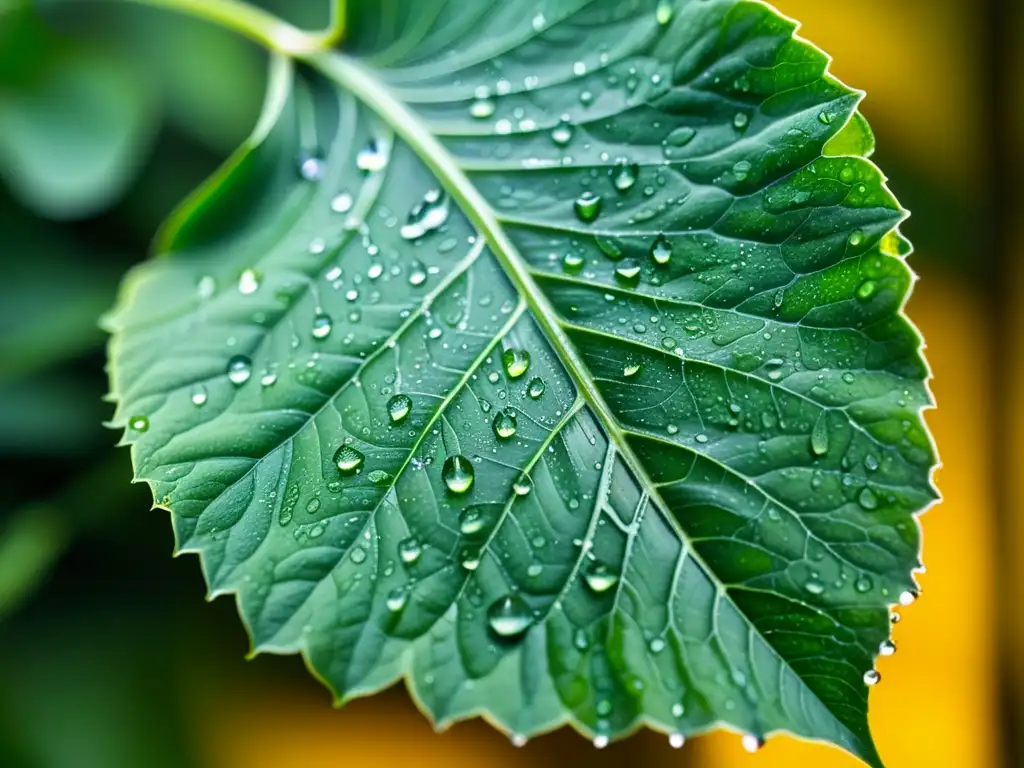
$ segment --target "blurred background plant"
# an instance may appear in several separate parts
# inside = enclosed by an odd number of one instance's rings
[[[265,76],[265,54],[239,37],[201,22],[129,4],[32,4],[24,0],[0,0],[0,484],[0,765],[11,768],[332,766],[341,764],[554,765],[569,759],[610,766],[628,758],[663,765],[854,766],[854,759],[827,747],[777,738],[751,758],[730,733],[699,739],[676,753],[656,734],[643,733],[599,753],[572,733],[555,733],[517,750],[482,722],[465,723],[438,737],[400,689],[353,703],[340,714],[296,658],[261,657],[246,663],[246,637],[230,600],[207,605],[197,561],[170,559],[171,532],[164,513],[151,512],[147,490],[130,484],[130,459],[102,424],[106,416],[103,336],[96,320],[112,304],[121,274],[143,257],[162,218],[244,138],[258,115]],[[1007,17],[996,0],[777,0],[780,10],[805,22],[802,33],[835,56],[834,73],[870,95],[863,108],[878,135],[877,159],[902,203],[915,213],[904,230],[918,247],[911,263],[922,277],[908,309],[927,339],[939,409],[927,414],[945,464],[937,479],[946,500],[926,516],[924,598],[907,611],[894,636],[901,652],[880,664],[884,682],[872,694],[871,724],[890,767],[1022,765],[1013,723],[1022,688],[1021,564],[1024,524],[1008,511],[1024,503],[1013,458],[1024,459],[1024,415],[1018,399],[1024,379],[1024,272],[1010,254],[1024,252],[1024,208],[1016,182],[1024,168],[1018,137],[1023,135],[1024,7]],[[263,6],[308,29],[327,24],[326,0],[261,0]]]

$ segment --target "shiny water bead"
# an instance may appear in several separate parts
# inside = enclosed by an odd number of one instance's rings
[[[357,167],[366,174],[376,172],[382,170],[388,164],[388,155],[381,143],[372,138],[365,147],[358,152],[356,160]]]
[[[492,422],[492,427],[495,434],[499,439],[504,440],[508,439],[515,435],[517,430],[517,421],[515,412],[511,409],[504,409],[496,414]]]
[[[252,372],[252,362],[249,357],[242,355],[237,355],[230,358],[227,365],[227,374],[230,382],[236,386],[240,386],[250,379]]]
[[[505,371],[508,377],[513,379],[518,378],[524,374],[528,370],[531,360],[531,356],[529,352],[525,350],[514,348],[506,348],[502,354],[502,360]]]
[[[334,456],[334,463],[341,472],[347,474],[353,473],[361,467],[364,461],[364,455],[358,450],[348,444],[344,444],[338,448]]]
[[[596,593],[602,593],[607,591],[613,587],[618,581],[618,574],[613,571],[608,565],[599,561],[592,561],[584,571],[584,578],[585,582],[590,589]]]
[[[387,403],[387,409],[390,422],[397,425],[403,422],[409,415],[411,411],[413,403],[409,396],[402,394],[396,394],[389,399]]]
[[[420,557],[423,551],[423,545],[415,538],[411,537],[402,540],[398,546],[398,554],[402,562],[408,565],[414,564]]]
[[[617,162],[612,171],[613,184],[618,191],[624,193],[631,189],[635,184],[638,179],[639,173],[639,166],[635,163],[630,163],[626,158],[621,158]]]
[[[544,395],[546,388],[545,382],[539,377],[534,377],[529,383],[527,387],[527,393],[530,398],[536,400]]]
[[[527,474],[522,474],[514,482],[512,487],[515,495],[520,497],[528,495],[531,491],[533,486],[532,481]]]
[[[320,340],[327,338],[330,334],[332,330],[332,320],[330,316],[324,313],[320,313],[314,317],[312,331],[311,331],[313,338]]]
[[[503,638],[511,638],[519,636],[528,629],[533,622],[533,615],[527,603],[517,594],[510,594],[498,599],[489,606],[487,613],[488,624],[493,632]]]
[[[446,459],[442,468],[442,478],[448,490],[453,493],[460,494],[468,492],[474,483],[475,475],[475,470],[470,460],[463,455],[453,455]]]
[[[137,415],[129,418],[129,425],[132,430],[140,433],[145,432],[149,429],[150,423],[148,417],[144,415]]]
[[[659,236],[652,245],[650,253],[653,261],[657,264],[661,266],[668,264],[671,260],[673,249],[671,243],[663,236]]]
[[[576,200],[574,204],[574,208],[577,218],[582,222],[587,223],[591,223],[597,219],[602,206],[602,197],[592,192],[588,191],[581,194]]]
[[[880,674],[875,669],[870,669],[864,673],[863,680],[865,685],[870,686],[876,685],[880,682],[881,678]]]

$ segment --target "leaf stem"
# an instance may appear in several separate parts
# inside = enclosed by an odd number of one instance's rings
[[[318,33],[305,31],[261,9],[240,0],[123,0],[141,5],[163,8],[206,20],[232,30],[275,52],[293,57],[298,57],[330,49],[344,34],[346,0],[337,0],[333,7],[331,27]]]

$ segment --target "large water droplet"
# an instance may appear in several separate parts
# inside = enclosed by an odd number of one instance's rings
[[[478,119],[486,119],[493,115],[496,109],[496,104],[491,98],[476,98],[470,105],[469,112],[472,117]]]
[[[344,444],[338,448],[334,456],[334,462],[339,470],[343,473],[348,474],[353,473],[360,468],[364,461],[364,455],[358,450],[348,444]]]
[[[299,165],[299,172],[301,177],[307,181],[317,181],[322,178],[325,170],[325,163],[321,158],[311,155],[306,155],[300,158]]]
[[[613,571],[608,565],[599,561],[592,561],[584,571],[584,579],[588,587],[596,593],[602,593],[612,588],[618,581],[618,574]]]
[[[638,179],[639,173],[639,166],[635,163],[631,163],[625,158],[620,158],[612,171],[613,184],[619,192],[626,192],[633,187]]]
[[[539,377],[535,377],[528,382],[527,390],[528,396],[532,399],[536,400],[543,396],[546,389],[545,382]]]
[[[320,313],[314,317],[311,335],[316,339],[321,340],[327,338],[330,334],[332,330],[332,320],[330,316],[325,313]]]
[[[423,284],[427,278],[427,273],[425,268],[422,263],[415,261],[410,266],[408,282],[415,287]]]
[[[685,742],[685,738],[683,734],[676,732],[674,732],[669,735],[669,743],[670,747],[678,749],[682,747]]]
[[[190,399],[194,406],[202,406],[206,404],[208,400],[208,395],[205,386],[201,384],[196,384],[193,388],[191,394]]]
[[[638,281],[641,271],[641,267],[639,263],[631,258],[627,258],[619,262],[615,270],[616,279],[620,282],[627,284],[634,284]]]
[[[656,7],[655,15],[657,23],[661,26],[667,26],[671,21],[674,14],[674,8],[670,0],[661,0]]]
[[[520,497],[528,495],[531,491],[533,486],[532,481],[527,474],[521,474],[514,482],[512,487],[515,495]]]
[[[881,678],[880,674],[875,669],[870,669],[864,673],[863,680],[865,685],[870,686],[876,685],[880,682]]]
[[[896,646],[894,642],[890,640],[885,640],[880,644],[879,653],[882,656],[888,657],[894,655],[896,651]]]
[[[525,350],[514,348],[506,348],[502,354],[502,360],[506,374],[513,379],[518,378],[524,374],[529,368],[531,357],[529,352]]]
[[[856,292],[858,299],[865,301],[869,300],[877,291],[877,283],[872,280],[865,280],[858,288]]]
[[[878,499],[877,495],[869,486],[865,486],[860,492],[858,496],[858,502],[861,507],[869,511],[877,509],[878,505]]]
[[[756,734],[743,734],[741,741],[744,750],[750,753],[756,753],[764,744],[764,739]]]
[[[650,252],[652,260],[657,264],[662,266],[668,264],[672,257],[673,249],[671,243],[663,236],[659,236],[653,244]]]
[[[550,134],[553,143],[561,147],[567,146],[571,141],[573,137],[573,128],[571,124],[563,121],[553,128]]]
[[[450,205],[447,195],[438,189],[432,189],[425,194],[423,201],[417,204],[409,213],[406,224],[402,226],[400,233],[403,238],[409,240],[415,240],[443,226],[449,217]]]
[[[396,394],[389,399],[387,403],[387,410],[391,423],[396,425],[402,423],[409,415],[411,411],[413,403],[409,396],[402,394]]]
[[[509,439],[516,434],[517,426],[517,421],[515,412],[511,409],[504,409],[496,414],[492,422],[494,434],[501,440]]]
[[[749,123],[749,116],[743,112],[737,112],[734,117],[733,122],[734,128],[738,131],[742,131],[746,129]]]
[[[386,600],[386,606],[389,611],[393,613],[400,611],[406,604],[408,596],[408,590],[402,585],[391,590],[388,594]]]
[[[353,207],[354,201],[352,196],[347,193],[340,193],[333,198],[331,202],[331,207],[332,211],[342,214],[348,212]]]
[[[584,223],[591,223],[597,219],[601,209],[602,203],[602,197],[592,192],[588,191],[581,194],[576,200],[574,204],[574,208],[577,218]]]
[[[681,150],[689,144],[696,137],[696,130],[688,126],[682,126],[670,132],[665,138],[662,145],[663,154],[668,159],[677,159],[685,154]]]
[[[479,509],[470,507],[463,511],[460,516],[460,530],[463,535],[471,536],[482,531],[486,523],[486,519],[484,515]]]
[[[527,603],[518,594],[511,594],[500,598],[490,605],[487,612],[488,623],[492,631],[501,637],[508,638],[519,636],[529,628],[533,621],[532,613]]]
[[[244,295],[249,295],[255,292],[260,287],[260,276],[254,269],[248,268],[243,270],[239,278],[238,285],[239,292]]]
[[[402,540],[398,546],[398,553],[402,562],[408,565],[415,563],[420,557],[423,551],[423,545],[415,538],[411,537]]]
[[[453,493],[460,494],[468,492],[474,483],[475,471],[471,461],[462,455],[453,455],[446,459],[442,468],[442,478],[449,491]]]
[[[233,385],[240,386],[250,379],[252,372],[252,362],[249,357],[242,355],[237,355],[230,358],[227,365],[227,375]]]
[[[814,425],[810,438],[810,445],[812,453],[817,456],[823,456],[828,452],[829,446],[829,441],[827,415],[827,411],[822,411],[819,415]]]
[[[358,168],[365,173],[370,173],[383,170],[386,166],[388,162],[388,155],[381,143],[372,138],[365,147],[358,152],[356,162]]]

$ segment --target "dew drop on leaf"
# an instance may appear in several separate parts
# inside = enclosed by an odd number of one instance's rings
[[[858,502],[862,508],[870,511],[878,508],[878,498],[876,493],[869,487],[865,486],[860,492],[858,496]]]
[[[190,396],[190,400],[194,406],[202,406],[206,404],[208,400],[208,394],[204,385],[200,384],[196,384],[193,388]]]
[[[357,155],[356,162],[358,168],[366,174],[380,171],[384,169],[388,162],[388,155],[377,140],[371,139],[366,146],[359,151]]]
[[[254,293],[258,290],[260,283],[260,278],[258,273],[254,269],[246,268],[240,275],[238,283],[238,289],[241,294],[246,295],[250,295]]]
[[[149,429],[150,423],[148,418],[144,415],[137,415],[130,418],[129,423],[130,428],[135,431],[140,433],[145,432]]]
[[[913,592],[909,591],[905,591],[900,594],[898,600],[900,604],[905,607],[912,605],[916,600],[916,596]]]
[[[337,449],[334,456],[334,462],[337,467],[342,473],[349,474],[353,473],[359,469],[362,465],[365,457],[360,451],[349,445],[345,444]]]
[[[579,254],[570,252],[565,255],[562,262],[564,271],[569,274],[576,274],[580,271],[584,264],[584,258]]]
[[[627,362],[623,369],[623,376],[628,378],[634,376],[639,372],[641,368],[641,364],[637,362]]]
[[[562,121],[551,130],[550,136],[552,141],[556,146],[563,147],[568,145],[571,141],[573,137],[573,129],[571,125],[564,121]]]
[[[856,292],[858,298],[863,301],[870,299],[875,293],[877,289],[877,284],[872,280],[865,280],[858,288]]]
[[[764,744],[764,739],[757,735],[748,733],[743,735],[741,742],[744,750],[750,753],[756,753]]]
[[[427,273],[425,268],[421,262],[414,261],[410,266],[408,281],[412,286],[416,287],[421,285],[427,280]]]
[[[881,656],[888,657],[894,655],[896,651],[896,646],[894,642],[890,640],[885,640],[880,644],[879,653]]]
[[[444,225],[449,217],[450,206],[447,194],[437,189],[430,189],[424,196],[423,200],[414,207],[408,215],[406,224],[401,227],[400,232],[401,237],[408,240],[416,240],[428,233],[438,229]]]
[[[655,15],[657,23],[661,26],[667,26],[671,21],[674,14],[674,9],[670,0],[661,0],[656,7]]]
[[[528,495],[532,489],[532,482],[528,475],[522,473],[514,482],[512,486],[514,494],[521,497]]]
[[[341,193],[332,198],[331,204],[331,210],[340,214],[346,213],[351,210],[354,202],[351,195],[347,193]]]
[[[618,581],[618,574],[613,571],[608,565],[599,561],[592,561],[587,567],[584,572],[584,579],[588,587],[595,593],[604,593],[613,587]]]
[[[676,732],[674,732],[669,735],[669,745],[673,748],[678,749],[682,747],[685,742],[685,738],[683,734]]]
[[[252,371],[252,362],[249,357],[242,355],[237,355],[230,358],[227,367],[227,375],[233,385],[240,386],[250,379]]]
[[[662,266],[668,264],[671,259],[673,251],[671,243],[663,236],[659,236],[653,244],[650,252],[652,260],[657,264]]]
[[[320,158],[313,155],[306,155],[300,158],[299,165],[299,173],[302,179],[309,181],[317,181],[322,178],[325,170],[325,162]]]
[[[864,673],[863,680],[865,685],[870,686],[876,685],[880,682],[881,678],[880,674],[875,669],[870,669]]]
[[[386,607],[391,613],[396,613],[402,610],[406,604],[408,596],[408,589],[402,585],[391,590],[386,597]]]
[[[574,204],[574,208],[577,218],[582,222],[587,223],[591,223],[597,219],[602,206],[602,197],[592,192],[588,191],[581,194],[576,200]]]
[[[860,230],[855,230],[849,235],[848,242],[850,246],[856,247],[862,244],[864,237],[864,233]]]
[[[453,455],[446,459],[442,468],[442,478],[448,490],[453,493],[460,494],[468,492],[474,483],[475,475],[474,467],[469,459],[461,455]]]
[[[327,338],[330,334],[332,330],[332,320],[330,316],[324,313],[320,313],[314,317],[311,334],[312,333],[313,338],[320,340]]]
[[[499,636],[505,638],[517,637],[527,630],[533,622],[532,613],[523,598],[515,594],[511,594],[500,598],[490,605],[487,612],[487,620],[492,631]]]
[[[402,540],[398,546],[398,553],[402,562],[408,565],[413,564],[422,556],[423,548],[420,542],[415,538],[410,537]]]
[[[546,388],[545,382],[540,377],[536,377],[531,379],[527,387],[527,393],[530,398],[536,400],[544,395]]]
[[[628,284],[633,284],[638,280],[641,270],[640,264],[633,259],[628,258],[622,260],[616,267],[615,272],[616,278],[621,282]]]
[[[514,348],[506,348],[502,354],[502,360],[505,371],[509,378],[515,379],[520,377],[525,374],[529,367],[531,359],[530,353],[525,350]]]
[[[485,525],[486,521],[485,517],[479,509],[471,507],[463,511],[460,516],[460,530],[463,535],[471,536],[482,531]]]
[[[495,414],[492,424],[494,434],[501,440],[505,440],[515,436],[517,429],[517,419],[514,411],[510,409],[505,409]]]
[[[477,98],[472,101],[469,108],[470,115],[474,118],[479,119],[485,119],[491,117],[494,113],[496,109],[495,102],[488,98]]]
[[[736,130],[741,131],[747,128],[749,121],[749,116],[743,112],[737,112],[733,119],[733,125]]]
[[[392,424],[401,424],[409,415],[411,411],[413,403],[409,396],[402,394],[396,394],[389,399],[387,403],[387,408],[389,419]]]
[[[621,158],[617,162],[612,171],[613,184],[618,191],[623,193],[628,191],[634,186],[638,179],[639,173],[639,166],[635,163],[630,163],[626,158]]]
[[[828,424],[826,411],[822,411],[819,415],[812,430],[810,438],[810,445],[812,453],[817,456],[823,456],[828,452],[829,446]]]

